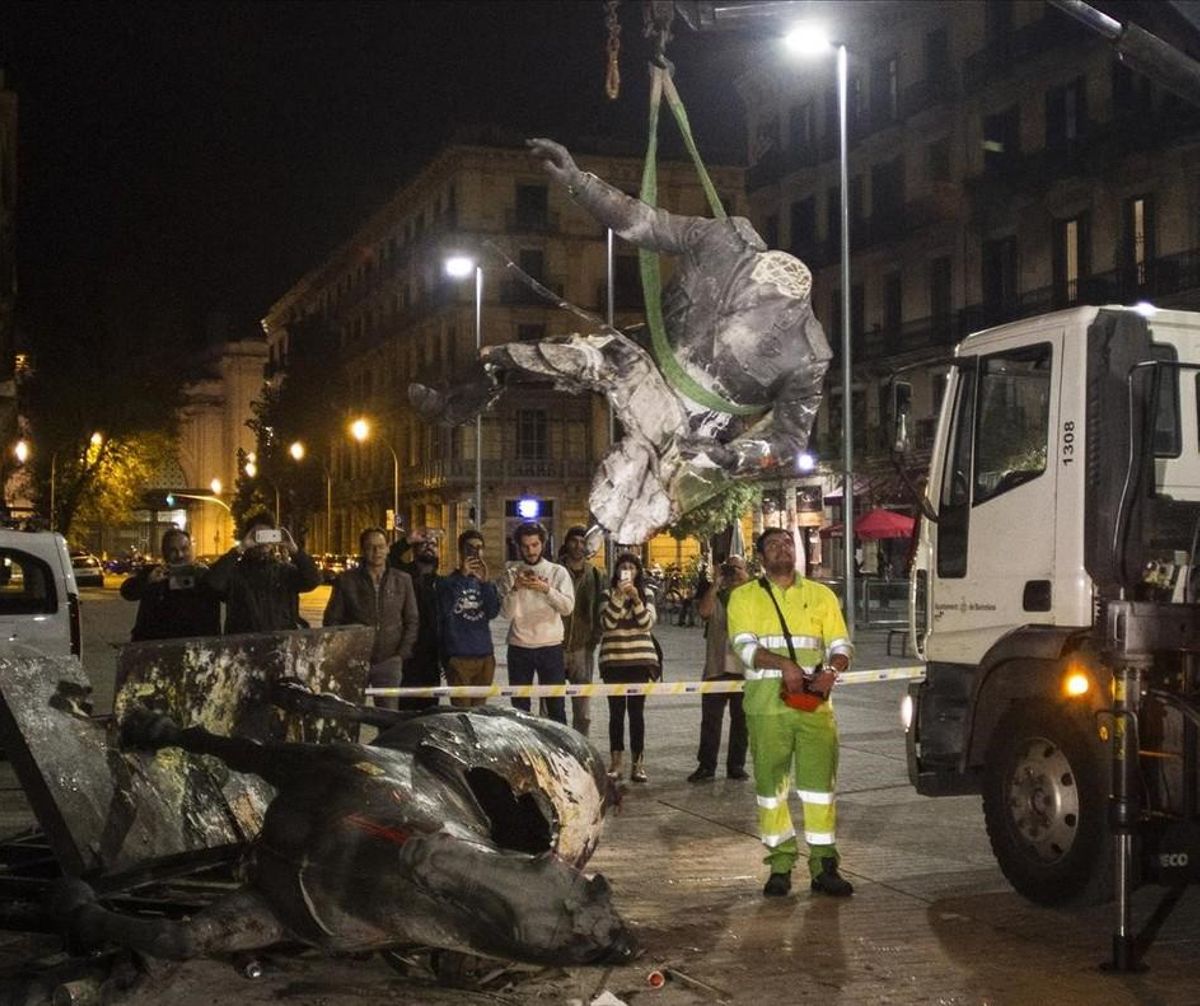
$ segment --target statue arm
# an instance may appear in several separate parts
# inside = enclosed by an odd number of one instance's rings
[[[639,200],[631,197],[594,175],[580,170],[566,148],[548,139],[533,139],[526,142],[533,156],[541,160],[543,168],[552,179],[567,189],[568,193],[597,220],[626,240],[642,248],[676,254],[682,253],[695,239],[695,231],[710,222],[707,218],[678,215],[654,208]]]

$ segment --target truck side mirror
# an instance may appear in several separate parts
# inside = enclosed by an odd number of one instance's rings
[[[902,455],[909,453],[911,449],[909,434],[909,423],[912,399],[912,384],[906,381],[894,381],[891,386],[890,406],[892,435],[892,450],[895,454]]]

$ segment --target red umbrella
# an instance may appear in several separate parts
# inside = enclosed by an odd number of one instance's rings
[[[882,508],[876,508],[861,516],[855,523],[855,532],[858,537],[869,539],[907,538],[912,536],[915,524],[914,518]]]

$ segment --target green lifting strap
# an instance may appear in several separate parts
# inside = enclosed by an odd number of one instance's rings
[[[677,359],[667,338],[662,314],[660,261],[657,253],[647,249],[639,249],[639,264],[648,326],[650,330],[653,355],[666,379],[676,390],[698,404],[713,411],[740,416],[761,415],[765,409],[760,405],[750,406],[738,405],[703,387],[687,373]],[[685,109],[668,72],[662,67],[651,65],[652,85],[651,89],[648,142],[640,193],[641,200],[651,207],[657,206],[657,141],[659,110],[664,91],[703,186],[711,211],[716,219],[726,219],[726,214],[694,142]]]

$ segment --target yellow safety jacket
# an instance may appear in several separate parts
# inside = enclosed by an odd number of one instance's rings
[[[742,664],[745,678],[744,709],[747,714],[783,714],[791,711],[779,696],[782,671],[775,669],[762,669],[754,666],[755,651],[761,646],[776,654],[786,657],[790,655],[778,614],[763,585],[767,585],[778,603],[791,634],[797,662],[806,670],[827,662],[838,652],[851,659],[854,651],[836,595],[827,587],[797,575],[791,586],[783,590],[766,578],[748,582],[732,591],[727,608],[727,624],[731,645]]]

